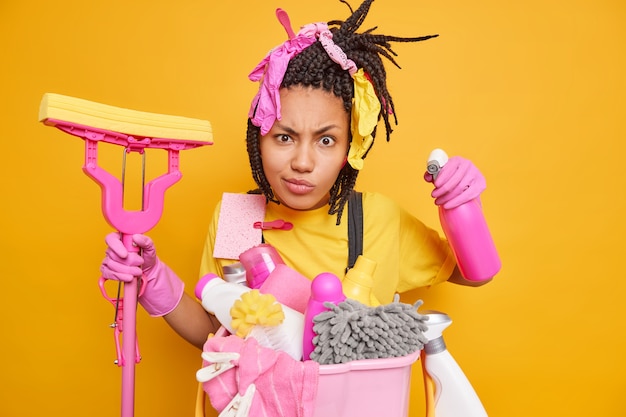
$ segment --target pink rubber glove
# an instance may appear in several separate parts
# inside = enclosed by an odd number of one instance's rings
[[[441,206],[446,209],[451,209],[468,202],[478,197],[486,188],[486,181],[483,175],[472,162],[459,156],[449,158],[434,181],[435,188],[430,195],[435,199],[435,204]],[[433,182],[432,175],[426,172],[424,179],[428,182]]]
[[[174,310],[182,298],[184,290],[184,283],[170,268],[157,257],[154,245],[151,239],[145,235],[135,234],[132,238],[134,244],[142,250],[142,255],[128,251],[122,242],[118,233],[109,233],[105,238],[107,246],[106,254],[101,266],[102,276],[107,279],[128,282],[139,275],[145,282],[145,288],[137,300],[152,317],[159,317],[167,314]]]

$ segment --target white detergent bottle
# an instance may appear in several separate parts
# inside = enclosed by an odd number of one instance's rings
[[[428,329],[424,334],[429,340],[424,349],[425,356],[424,361],[424,367],[435,385],[434,408],[436,417],[487,417],[487,413],[471,384],[458,364],[447,349],[441,333],[453,322],[447,314],[434,311],[421,313],[429,317],[427,323]]]
[[[228,330],[231,335],[235,333],[232,323],[231,309],[236,300],[240,299],[243,294],[253,290],[243,285],[226,281],[214,274],[208,274],[200,279],[195,288],[195,294],[207,312],[215,315],[222,326]],[[281,304],[285,318],[282,323],[276,326],[264,326],[258,325],[253,328],[248,336],[257,339],[259,345],[277,350],[283,351],[296,360],[302,360],[302,352],[304,324],[304,315],[301,313]]]

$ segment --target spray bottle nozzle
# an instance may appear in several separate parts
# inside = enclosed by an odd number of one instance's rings
[[[428,317],[427,325],[428,329],[424,334],[430,341],[434,340],[442,336],[443,330],[445,330],[452,322],[451,318],[446,314],[442,312],[431,310],[427,310],[420,313]]]
[[[435,180],[440,171],[447,162],[448,160],[448,156],[444,150],[438,148],[433,150],[430,154],[428,158],[427,165],[427,172],[433,176],[433,180]]]

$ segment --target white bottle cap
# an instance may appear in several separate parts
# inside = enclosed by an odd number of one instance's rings
[[[444,150],[437,148],[432,151],[429,156],[427,163],[427,171],[435,178],[438,174],[441,169],[448,161],[448,156]]]

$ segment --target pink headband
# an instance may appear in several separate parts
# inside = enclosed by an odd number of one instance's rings
[[[318,37],[320,42],[324,49],[327,53],[331,60],[340,65],[342,69],[347,70],[351,76],[354,76],[357,70],[356,64],[350,59],[346,55],[340,47],[334,43],[332,39],[333,38],[332,34],[327,28],[319,33]]]
[[[271,128],[275,121],[281,119],[281,109],[279,91],[287,66],[292,58],[314,43],[318,39],[330,58],[353,76],[357,70],[355,63],[347,57],[345,53],[332,40],[333,36],[326,23],[314,23],[303,26],[297,35],[293,36],[293,32],[290,26],[288,18],[283,10],[277,8],[276,15],[290,37],[287,41],[270,51],[266,56],[252,71],[249,75],[250,81],[260,81],[259,90],[252,101],[248,116],[253,125],[260,127],[261,135],[265,135]]]
[[[300,30],[297,35],[270,51],[266,56],[253,70],[249,75],[250,81],[260,81],[259,91],[253,99],[248,115],[254,125],[260,127],[262,136],[268,133],[276,119],[280,120],[280,104],[279,89],[289,62],[293,57],[316,41],[316,32],[313,25],[307,25]]]

